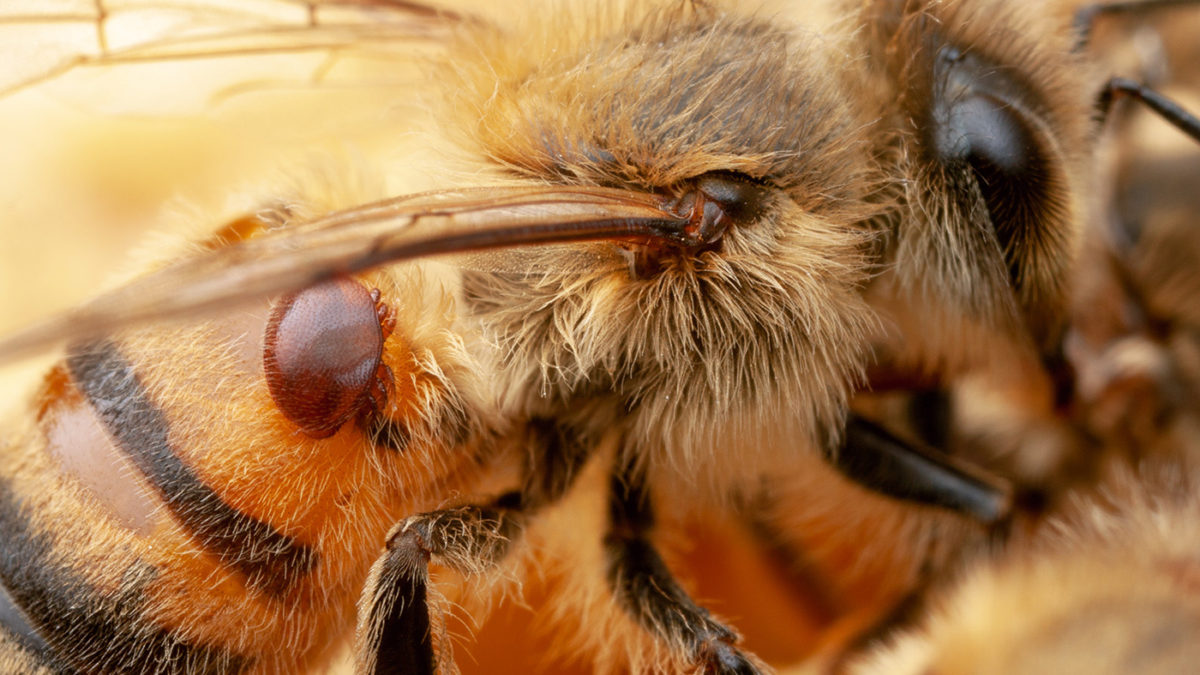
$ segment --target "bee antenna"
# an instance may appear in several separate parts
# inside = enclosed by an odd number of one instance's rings
[[[1200,144],[1200,119],[1172,99],[1149,87],[1133,80],[1121,77],[1113,77],[1100,92],[1096,105],[1098,114],[1102,122],[1107,119],[1114,101],[1121,97],[1132,97],[1145,105],[1165,120]]]
[[[1077,39],[1075,46],[1075,51],[1081,51],[1089,45],[1096,18],[1103,16],[1125,16],[1151,13],[1160,9],[1200,5],[1200,0],[1124,0],[1119,2],[1095,3],[1082,6],[1075,12],[1072,23]]]

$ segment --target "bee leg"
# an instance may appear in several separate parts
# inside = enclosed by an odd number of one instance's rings
[[[385,553],[374,564],[363,597],[360,602],[356,652],[356,673],[363,674],[403,673],[413,675],[432,675],[438,671],[427,596],[429,563],[434,559],[450,568],[468,573],[481,571],[498,563],[507,554],[514,537],[518,535],[524,512],[511,506],[520,500],[519,492],[505,494],[491,506],[468,506],[437,511],[413,516],[396,526],[388,536]]]
[[[437,667],[428,599],[428,564],[435,558],[438,563],[467,574],[481,573],[498,564],[507,554],[527,518],[541,508],[558,500],[569,490],[591,453],[591,445],[571,430],[550,420],[532,419],[527,425],[530,446],[522,489],[504,494],[488,506],[464,506],[412,516],[397,526],[388,535],[385,552],[374,564],[360,604],[356,642],[356,672],[363,674],[402,673],[408,675],[435,674]]]
[[[852,413],[847,423],[845,439],[840,449],[829,458],[833,466],[849,479],[873,491],[892,498],[945,508],[966,515],[986,524],[1003,523],[1013,511],[1011,489],[996,479],[982,476],[980,471],[933,449],[903,441],[881,427]]]
[[[630,471],[614,472],[610,492],[610,525],[604,541],[608,564],[607,575],[617,601],[646,629],[684,650],[700,672],[745,675],[761,672],[759,668],[735,646],[738,637],[734,631],[711,618],[708,611],[697,605],[677,582],[647,535],[654,522],[648,494],[642,481]]]

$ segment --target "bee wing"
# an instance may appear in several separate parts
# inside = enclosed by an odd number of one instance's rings
[[[205,251],[154,271],[73,310],[0,340],[0,362],[43,349],[61,341],[92,337],[136,324],[198,314],[309,286],[334,277],[356,273],[385,264],[442,254],[467,253],[500,248],[600,240],[655,240],[689,244],[688,217],[674,214],[664,197],[604,188],[576,187],[503,187],[434,192],[390,199],[332,213],[308,222],[278,228],[222,248]]]
[[[173,0],[168,3],[155,0],[15,0],[0,7],[0,57],[6,65],[0,71],[0,96],[4,96],[83,68],[135,63],[302,52],[327,52],[331,58],[345,51],[385,50],[423,40],[436,40],[457,22],[472,20],[460,14],[423,3],[404,0]]]

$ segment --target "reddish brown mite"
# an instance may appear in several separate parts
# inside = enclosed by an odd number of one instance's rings
[[[327,438],[353,418],[368,415],[382,407],[387,401],[393,378],[392,370],[382,362],[383,344],[394,328],[395,315],[389,306],[381,302],[379,289],[370,290],[355,280],[341,278],[284,297],[275,304],[264,334],[264,369],[269,392],[278,409],[307,435],[314,438]]]

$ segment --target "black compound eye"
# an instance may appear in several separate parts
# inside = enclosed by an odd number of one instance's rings
[[[995,236],[1007,259],[1013,284],[1018,287],[1023,283],[1021,266],[1026,263],[1024,252],[1039,235],[1038,229],[1044,227],[1054,206],[1051,195],[1053,176],[1051,161],[1041,146],[1028,116],[1018,108],[990,93],[975,93],[964,97],[950,106],[939,134],[946,139],[939,149],[948,160],[966,163],[975,178],[975,183],[987,209]]]
[[[1044,122],[1031,104],[1034,94],[1022,83],[1011,78],[1004,70],[986,63],[981,58],[964,54],[952,46],[940,50],[934,69],[935,87],[931,112],[932,143],[936,157],[943,165],[952,166],[965,164],[975,175],[978,188],[986,203],[994,226],[1005,250],[1012,250],[1020,229],[1035,226],[1038,215],[1037,210],[1047,208],[1047,182],[1051,180],[1051,157],[1036,128]]]
[[[980,187],[985,191],[999,180],[1018,180],[1036,169],[1036,163],[1039,158],[1035,138],[1024,117],[1010,105],[990,94],[983,93],[968,96],[950,107],[944,126],[939,135],[939,151],[946,155],[957,156],[966,160],[981,176],[995,179]]]
[[[1059,252],[1067,225],[1065,167],[1054,143],[1055,123],[1035,88],[1014,70],[991,63],[982,56],[948,46],[941,48],[933,65],[926,140],[932,159],[943,167],[951,197],[956,197],[964,214],[976,213],[973,207],[981,198],[988,221],[974,223],[991,229],[1008,269],[1010,283],[1024,307],[1031,326],[1037,334],[1053,299],[1053,280],[1046,278],[1047,270],[1058,269],[1063,264],[1047,258]]]

